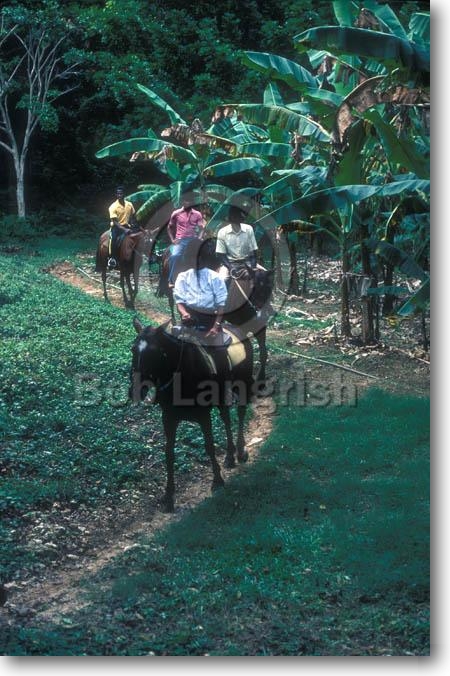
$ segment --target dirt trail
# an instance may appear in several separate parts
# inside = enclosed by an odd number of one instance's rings
[[[178,487],[176,495],[176,511],[172,514],[166,514],[160,511],[157,501],[142,500],[140,504],[131,505],[132,515],[123,515],[118,521],[113,517],[114,522],[106,532],[94,533],[92,548],[73,563],[65,563],[60,567],[52,570],[41,579],[33,579],[9,585],[8,603],[4,610],[16,617],[21,617],[23,621],[32,620],[33,624],[50,622],[58,624],[66,617],[88,603],[81,592],[83,579],[96,574],[118,555],[133,547],[143,537],[150,537],[168,525],[181,518],[205,499],[211,495],[211,468],[206,465],[197,469],[194,476],[188,477],[184,486]],[[253,410],[253,414],[247,429],[249,463],[254,462],[260,447],[271,431],[270,401],[261,400]],[[232,470],[222,469],[222,473],[226,482],[234,475],[245,470],[245,465],[241,465]],[[95,529],[95,522],[91,527]]]
[[[115,557],[133,546],[143,537],[150,537],[174,521],[181,518],[211,494],[211,470],[209,464],[200,466],[177,486],[175,514],[161,513],[157,499],[148,497],[132,503],[120,514],[112,513],[106,521],[100,524],[92,514],[92,522],[84,521],[84,529],[92,534],[89,540],[89,545],[82,555],[66,559],[58,566],[48,571],[40,578],[31,578],[8,584],[8,601],[0,613],[0,623],[19,619],[24,624],[31,620],[34,625],[41,623],[62,623],[67,616],[89,603],[82,597],[82,582],[85,577],[95,575]],[[247,426],[246,437],[250,464],[254,461],[261,446],[272,430],[272,403],[270,399],[261,399],[253,406],[251,418]],[[78,271],[70,263],[65,263],[49,271],[65,282],[84,290],[88,294],[102,298],[101,286]],[[162,322],[168,319],[167,315],[137,306],[140,313],[155,321]],[[109,293],[111,302],[123,307],[121,290],[111,289]],[[232,476],[245,470],[245,465],[241,465],[232,470],[222,469],[225,482]]]

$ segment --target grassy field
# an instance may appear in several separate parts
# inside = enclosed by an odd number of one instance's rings
[[[395,395],[379,389],[367,389],[352,400],[317,407],[301,401],[279,400],[273,433],[262,448],[258,460],[201,505],[149,539],[143,539],[80,584],[81,607],[46,625],[24,616],[2,624],[2,655],[281,655],[285,656],[362,655],[428,655],[429,648],[429,398]],[[73,257],[83,243],[47,242],[45,255],[0,255],[1,396],[1,534],[0,576],[2,582],[27,580],[63,566],[64,554],[77,552],[79,532],[72,532],[62,514],[97,513],[126,505],[132,510],[132,497],[159,490],[164,480],[161,441],[158,411],[126,404],[132,336],[131,313],[100,302],[42,272],[51,261]],[[177,471],[187,475],[204,458],[197,430],[188,426],[183,433],[177,458]],[[38,525],[52,521],[52,537],[38,537]],[[149,477],[148,466],[159,469]]]

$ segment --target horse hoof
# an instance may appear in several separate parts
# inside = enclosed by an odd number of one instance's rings
[[[239,463],[243,463],[247,462],[249,457],[248,452],[244,451],[242,453],[238,453],[238,461]]]
[[[225,484],[224,480],[222,479],[218,479],[213,481],[212,487],[211,489],[213,493],[219,489],[224,488]]]
[[[234,456],[226,456],[224,462],[224,467],[230,469],[234,468],[236,466],[236,462],[234,458]]]
[[[161,510],[165,513],[173,513],[174,511],[174,500],[165,496],[164,496],[161,501]]]

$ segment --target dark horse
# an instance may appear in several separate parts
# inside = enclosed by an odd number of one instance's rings
[[[228,292],[228,298],[224,313],[224,320],[239,327],[243,333],[253,335],[258,343],[260,367],[256,378],[261,381],[266,379],[267,349],[266,343],[267,323],[271,311],[270,300],[272,294],[274,274],[272,270],[267,270],[263,268],[257,268],[254,272],[245,268],[240,272],[236,273],[231,279]],[[175,321],[175,315],[173,294],[168,282],[168,262],[170,254],[169,248],[164,251],[159,260],[159,280],[156,295],[168,298],[172,321]],[[215,249],[216,238],[210,238],[211,246]]]
[[[134,309],[134,302],[138,292],[138,285],[139,271],[144,257],[150,250],[152,242],[145,230],[141,229],[135,230],[133,229],[124,236],[118,247],[118,254],[116,258],[120,275],[120,286],[122,290],[124,305],[128,308]],[[106,278],[108,267],[110,230],[107,230],[100,235],[97,250],[95,271],[101,273],[103,288],[103,293],[105,300],[108,300],[106,285]],[[133,276],[133,285],[130,277]]]
[[[163,502],[164,510],[170,512],[174,510],[174,465],[175,457],[174,450],[177,428],[181,420],[197,422],[202,428],[206,452],[211,461],[213,473],[213,489],[223,486],[224,482],[215,453],[211,419],[212,407],[217,406],[225,426],[227,443],[225,466],[235,467],[235,453],[239,462],[244,462],[249,458],[245,449],[244,422],[247,406],[253,395],[253,353],[250,341],[242,338],[238,330],[233,327],[226,329],[233,341],[226,347],[205,347],[174,336],[165,331],[169,322],[156,328],[144,327],[136,318],[133,323],[138,335],[132,346],[132,358],[130,398],[137,402],[147,399],[161,407],[163,427],[166,439],[165,450],[167,473],[167,482]],[[237,405],[238,419],[238,429],[236,445],[233,440],[230,417],[230,407],[232,403]],[[226,360],[218,358],[216,350],[227,350]]]

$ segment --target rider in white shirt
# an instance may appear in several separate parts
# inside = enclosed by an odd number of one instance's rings
[[[174,299],[181,317],[182,324],[195,327],[206,332],[206,336],[213,337],[220,333],[224,307],[227,299],[227,286],[217,271],[220,266],[220,262],[213,249],[212,240],[192,240],[186,248],[185,253],[186,270],[178,274],[173,291]]]
[[[257,245],[253,227],[249,224],[240,221],[243,213],[238,207],[232,206],[229,213],[230,223],[220,229],[217,236],[216,252],[220,257],[222,263],[228,270],[226,277],[229,277],[229,272],[236,268],[247,267],[254,269],[256,265]]]

